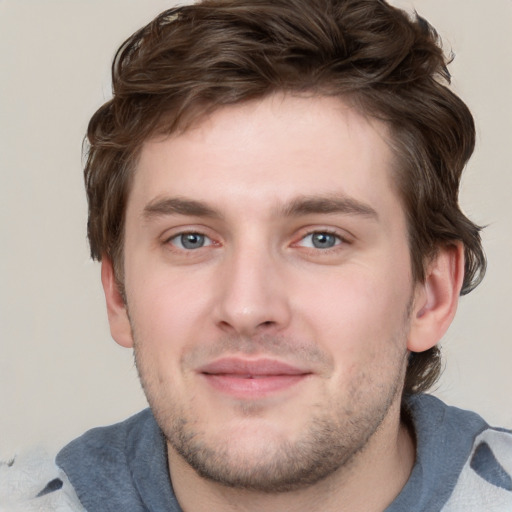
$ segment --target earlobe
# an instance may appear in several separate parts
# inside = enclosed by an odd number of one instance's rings
[[[120,345],[127,348],[133,347],[133,343],[132,332],[125,302],[116,282],[112,261],[107,256],[103,256],[101,266],[101,278],[106,301],[107,311],[111,334],[114,340]]]
[[[408,344],[408,349],[412,352],[424,352],[438,343],[447,330],[453,319],[456,311],[464,274],[464,250],[462,244],[458,243],[440,249],[427,268],[425,282],[417,284],[415,294]]]

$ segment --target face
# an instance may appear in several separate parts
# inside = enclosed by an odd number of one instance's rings
[[[388,425],[391,413],[397,418],[405,366],[413,290],[405,217],[393,183],[393,158],[386,142],[386,126],[365,118],[336,98],[273,96],[265,100],[223,108],[181,135],[148,141],[142,149],[127,207],[125,233],[125,282],[129,341],[135,348],[137,366],[148,400],[168,440],[171,471],[175,460],[182,460],[204,477],[232,486],[268,491],[286,490],[316,482],[344,466]]]

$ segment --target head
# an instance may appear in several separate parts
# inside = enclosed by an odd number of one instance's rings
[[[400,427],[400,397],[429,388],[440,371],[436,344],[453,318],[457,296],[477,285],[485,266],[477,228],[460,211],[457,200],[460,175],[474,145],[474,124],[466,105],[448,89],[446,63],[434,30],[421,18],[412,19],[380,0],[209,0],[163,13],[121,45],[113,65],[113,98],[94,114],[88,130],[89,148],[85,173],[90,208],[89,236],[93,258],[104,259],[102,273],[112,334],[118,343],[135,348],[136,363],[148,400],[169,443],[171,474],[178,459],[188,462],[172,479],[193,468],[198,474],[227,485],[268,492],[285,491],[317,482],[348,464],[369,446],[390,446]]]
[[[465,271],[461,294],[467,293],[479,283],[486,267],[478,227],[465,217],[458,205],[458,188],[462,171],[473,150],[475,133],[472,116],[464,103],[448,89],[447,63],[434,29],[418,15],[414,20],[381,0],[206,0],[198,4],[168,10],[128,39],[118,51],[113,66],[113,98],[101,107],[92,118],[88,130],[89,144],[85,174],[89,204],[88,234],[93,258],[109,257],[113,264],[118,285],[123,292],[124,273],[123,258],[125,211],[137,162],[144,142],[155,136],[181,133],[221,107],[264,98],[279,92],[341,98],[366,116],[384,122],[389,129],[389,141],[396,159],[393,180],[406,215],[413,280],[421,282],[425,279],[425,269],[440,248],[456,244],[464,246]],[[410,355],[405,385],[406,394],[428,389],[439,376],[440,362],[438,347]]]

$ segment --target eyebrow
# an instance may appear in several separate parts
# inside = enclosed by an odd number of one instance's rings
[[[183,215],[199,217],[221,218],[220,213],[206,205],[205,203],[193,200],[176,197],[167,197],[165,198],[157,198],[146,205],[143,211],[143,216],[146,220],[150,220],[151,218],[170,215]]]
[[[288,205],[284,206],[283,213],[286,216],[299,216],[311,214],[342,214],[363,216],[378,220],[378,212],[369,205],[351,197],[335,195],[333,196],[308,196],[300,197],[294,200]]]
[[[353,198],[344,196],[335,195],[331,196],[300,196],[289,203],[278,209],[278,213],[286,217],[297,217],[314,214],[339,214],[356,215],[378,220],[378,213],[369,205]],[[223,218],[220,213],[203,202],[177,197],[157,198],[146,205],[143,211],[143,217],[147,220],[157,217],[171,215],[182,215],[198,217],[206,217],[218,219]]]

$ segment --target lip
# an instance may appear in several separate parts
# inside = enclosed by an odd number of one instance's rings
[[[223,358],[207,364],[199,368],[198,372],[210,386],[218,391],[243,399],[259,398],[285,390],[298,384],[313,373],[309,370],[301,368],[274,359],[263,359],[253,360],[238,358]]]

